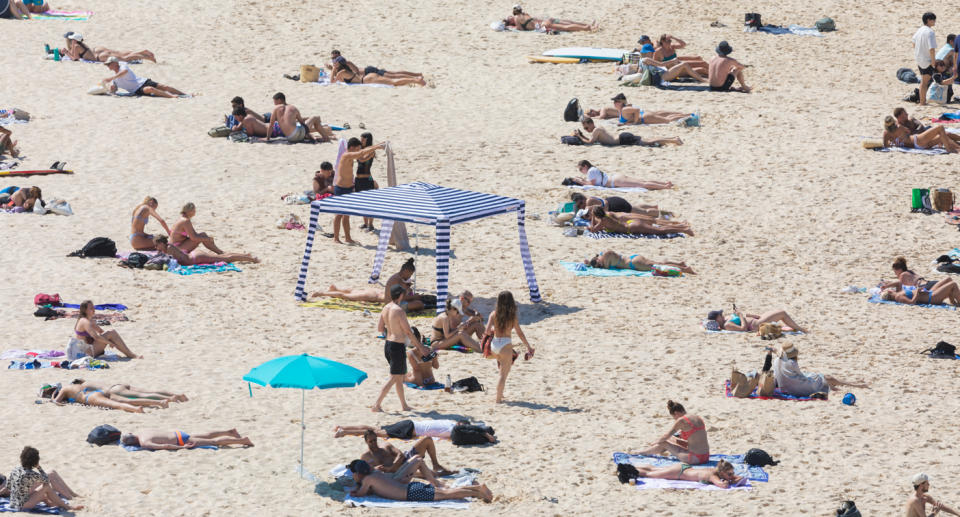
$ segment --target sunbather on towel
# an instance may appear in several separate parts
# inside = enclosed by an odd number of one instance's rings
[[[621,133],[616,137],[612,136],[603,128],[597,127],[592,119],[586,115],[581,118],[581,122],[583,129],[589,133],[589,137],[583,134],[579,129],[574,131],[572,135],[579,138],[581,142],[588,145],[595,144],[599,144],[608,146],[631,145],[656,146],[667,144],[682,145],[683,143],[679,137],[675,137],[649,140],[642,140],[641,138],[629,133]]]
[[[503,20],[505,26],[512,26],[521,31],[529,31],[538,30],[563,32],[592,31],[597,29],[599,24],[595,21],[590,24],[553,18],[535,18],[524,12],[520,4],[513,7],[512,15]]]
[[[717,322],[720,330],[750,332],[755,331],[759,333],[760,324],[767,323],[780,322],[784,325],[781,330],[788,332],[793,331],[806,332],[783,310],[770,311],[760,315],[739,312],[734,304],[734,314],[729,318],[724,318],[722,310],[712,310],[708,314],[706,319]]]
[[[931,291],[937,288],[947,285],[953,279],[947,278],[937,281],[928,281],[924,278],[920,277],[914,272],[907,267],[907,263],[905,257],[898,257],[893,263],[892,268],[897,278],[895,281],[885,282],[881,281],[882,290],[891,289],[899,291],[906,287],[917,286],[927,291]]]
[[[933,507],[930,516],[934,516],[942,511],[954,515],[960,516],[960,511],[954,509],[948,506],[928,495],[930,488],[929,477],[923,473],[919,473],[910,478],[915,491],[908,500],[906,504],[906,517],[927,517],[926,509],[926,505],[929,504]]]
[[[960,287],[954,279],[950,278],[939,281],[932,289],[926,289],[916,286],[910,286],[900,285],[902,290],[886,289],[881,294],[881,298],[886,301],[893,301],[905,304],[915,304],[946,305],[948,302],[956,307],[960,307]]]
[[[636,213],[646,215],[653,217],[660,217],[664,215],[673,215],[669,212],[661,211],[657,205],[637,204],[631,204],[623,198],[616,196],[608,196],[604,198],[596,197],[589,197],[577,192],[573,192],[570,197],[575,206],[576,210],[588,210],[594,206],[599,206],[610,212],[631,213]]]
[[[12,139],[12,131],[1,126],[0,127],[0,155],[5,153],[8,154],[14,158],[19,158],[20,152],[17,146],[18,142]]]
[[[610,175],[603,172],[586,160],[582,160],[577,164],[578,171],[586,176],[586,182],[580,180],[580,184],[611,188],[643,188],[649,190],[656,190],[669,189],[673,187],[672,182],[646,181],[633,178],[618,174],[616,175]],[[574,182],[578,182],[575,177]]]
[[[136,52],[131,51],[127,52],[116,51],[100,47],[91,48],[83,42],[83,36],[79,33],[70,31],[64,34],[66,41],[66,48],[60,49],[60,54],[68,57],[73,60],[82,60],[103,62],[112,57],[116,57],[121,61],[147,60],[156,63],[155,54],[147,50]]]
[[[166,98],[175,98],[186,94],[176,88],[155,82],[149,78],[145,79],[137,77],[130,69],[126,63],[121,63],[117,56],[111,56],[103,63],[115,74],[103,80],[102,84],[110,83],[109,90],[113,94],[120,88],[136,96],[150,96]]]
[[[7,17],[15,19],[32,19],[31,13],[36,14],[42,14],[52,9],[50,5],[43,0],[10,0],[9,4],[9,8],[0,18]]]
[[[381,84],[394,86],[417,85],[425,87],[426,83],[422,75],[410,76],[406,75],[391,77],[384,74],[380,74],[381,70],[374,67],[368,67],[359,73],[348,66],[344,58],[342,56],[334,60],[335,64],[331,75],[331,82],[342,82],[348,84]]]
[[[707,72],[702,68],[696,67],[694,63],[679,61],[675,60],[672,64],[654,59],[655,47],[651,44],[644,44],[640,50],[640,59],[638,72],[644,72],[648,71],[655,75],[659,76],[659,81],[654,81],[654,85],[662,81],[672,81],[681,77],[688,77],[693,79],[698,82],[705,82],[709,79],[704,75]]]
[[[5,208],[22,208],[26,211],[31,211],[37,202],[43,203],[42,198],[42,192],[40,188],[35,186],[28,188],[19,188],[11,195],[9,201],[6,203]]]
[[[194,203],[188,202],[182,208],[180,212],[181,217],[168,232],[170,236],[169,244],[188,254],[202,245],[212,252],[219,254],[225,253],[215,243],[213,238],[205,233],[196,231],[192,223],[192,219],[196,214],[196,207]]]
[[[601,109],[588,109],[585,114],[591,117],[598,117],[602,119],[619,118],[619,125],[630,124],[634,125],[645,124],[664,124],[687,119],[691,117],[690,113],[662,111],[645,111],[635,107],[627,101],[625,94],[619,93],[611,99],[614,103],[612,107],[605,107]]]
[[[675,422],[666,433],[646,449],[633,453],[647,455],[661,455],[668,453],[685,463],[691,465],[701,464],[709,461],[709,444],[704,420],[699,416],[687,414],[682,404],[669,400],[667,404],[668,412]]]
[[[353,426],[345,426],[337,425],[334,429],[336,438],[347,436],[363,436],[367,431],[371,431],[381,438],[394,438],[404,440],[410,440],[420,437],[426,437],[450,439],[455,427],[465,425],[471,425],[467,419],[458,421],[447,419],[433,420],[402,420],[395,423],[377,428],[365,425]],[[493,428],[487,427],[484,434],[489,443],[496,443],[495,432]]]
[[[392,477],[378,472],[374,472],[368,463],[362,460],[355,460],[347,466],[360,485],[349,493],[354,497],[363,497],[371,494],[376,496],[397,501],[428,502],[472,497],[481,499],[486,502],[492,502],[493,493],[484,485],[472,485],[455,488],[438,487],[433,485],[417,482],[404,483],[396,480]]]
[[[115,329],[105,332],[94,322],[95,308],[92,300],[85,300],[80,304],[78,320],[74,328],[75,337],[85,344],[85,354],[95,358],[103,354],[107,347],[115,348],[129,358],[142,358],[142,356],[135,355],[125,343]]]
[[[139,399],[129,399],[113,395],[106,391],[89,387],[84,387],[82,380],[78,383],[76,379],[73,383],[63,386],[59,383],[42,387],[40,392],[41,398],[49,398],[57,405],[61,406],[73,403],[109,409],[121,410],[133,413],[144,413],[144,407],[156,407],[165,408],[169,407],[169,401],[165,400]]]
[[[368,463],[378,471],[394,474],[394,479],[401,479],[405,477],[408,482],[409,477],[418,473],[440,477],[455,473],[439,464],[434,440],[429,437],[422,437],[406,452],[401,451],[389,443],[384,443],[381,448],[376,431],[368,429],[364,432],[363,437],[368,449],[360,458]],[[423,460],[429,456],[433,466],[432,470],[423,465]],[[433,483],[430,477],[424,477]],[[417,462],[411,463],[416,458]]]
[[[240,445],[248,447],[255,446],[248,437],[242,437],[235,428],[231,430],[189,434],[182,431],[149,431],[137,433],[127,433],[121,436],[121,444],[129,446],[134,446],[149,450],[173,450],[188,449],[200,446],[214,446],[221,447],[233,445]]]
[[[454,345],[461,345],[478,352],[482,351],[479,342],[471,337],[473,335],[482,334],[484,326],[480,316],[475,316],[464,318],[460,311],[462,304],[461,299],[447,298],[445,311],[433,319],[432,330],[431,349],[436,350],[447,349]]]
[[[20,466],[15,468],[6,479],[0,494],[10,497],[10,509],[14,511],[29,511],[34,509],[41,503],[53,508],[65,509],[71,511],[83,510],[84,506],[70,506],[62,498],[72,499],[80,496],[69,488],[60,476],[53,471],[48,474],[40,467],[40,459],[38,450],[27,445],[20,453]]]
[[[638,214],[623,214],[609,213],[599,206],[595,206],[591,209],[589,231],[594,232],[628,233],[639,234],[661,235],[675,233],[682,233],[693,236],[694,234],[688,223],[653,218]]]
[[[870,388],[869,384],[863,382],[845,381],[829,375],[809,373],[804,373],[800,368],[798,362],[798,349],[795,345],[788,343],[781,346],[773,360],[773,371],[777,387],[784,393],[798,397],[808,397],[815,393],[828,393],[830,389],[836,389],[842,386],[849,386],[857,388]]]
[[[729,488],[736,485],[742,481],[742,477],[734,475],[734,466],[725,460],[720,460],[715,467],[706,467],[694,468],[688,463],[679,463],[661,467],[655,467],[647,465],[640,465],[636,467],[641,477],[673,480],[677,480],[697,482],[708,485],[714,485],[721,488]]]
[[[717,56],[713,57],[709,63],[709,81],[711,91],[740,91],[748,93],[752,90],[745,82],[743,75],[744,66],[735,59],[727,57],[733,50],[731,46],[725,41],[721,41],[716,48]],[[735,81],[739,83],[740,88],[732,88]]]
[[[413,312],[424,308],[424,304],[420,296],[413,293],[409,279],[415,271],[413,259],[408,259],[401,267],[400,271],[391,276],[383,289],[374,288],[358,289],[343,289],[331,284],[327,290],[313,293],[309,298],[326,297],[339,298],[351,301],[378,303],[387,303],[391,300],[389,292],[393,285],[401,285],[406,291],[399,303],[408,312]]]
[[[183,252],[178,247],[168,244],[167,236],[156,236],[154,239],[154,244],[157,251],[167,254],[174,258],[181,265],[196,265],[213,264],[221,262],[228,262],[232,263],[236,262],[243,263],[247,262],[256,263],[260,262],[258,258],[248,253],[232,253],[228,252],[220,253],[205,252],[197,248],[188,254]]]
[[[148,399],[156,401],[179,402],[184,402],[189,400],[185,394],[180,394],[166,391],[156,390],[150,390],[132,387],[131,385],[119,383],[109,384],[81,379],[75,379],[71,384],[78,385],[82,389],[101,391],[115,400],[126,401],[140,399]],[[41,390],[42,393],[51,386],[46,384]]]
[[[922,149],[931,149],[938,146],[943,147],[947,152],[952,153],[960,152],[960,135],[953,135],[947,132],[942,125],[937,125],[918,134],[911,135],[909,128],[899,125],[894,117],[889,115],[884,118],[883,147],[900,147]]]
[[[158,202],[153,196],[147,196],[133,211],[131,221],[131,232],[129,239],[132,247],[136,250],[155,250],[153,239],[154,236],[145,232],[145,227],[151,216],[155,218],[170,236],[171,230],[157,212]]]
[[[673,66],[682,62],[690,65],[699,73],[703,75],[708,74],[708,63],[699,56],[678,56],[677,51],[686,47],[686,43],[680,39],[668,34],[663,34],[659,37],[653,57],[654,59],[663,63],[668,67]]]
[[[654,265],[660,265],[674,267],[688,274],[696,274],[694,270],[682,262],[651,261],[637,254],[631,255],[629,258],[619,254],[612,250],[609,250],[601,254],[598,254],[592,258],[583,262],[593,268],[610,269],[627,269],[639,271],[651,271]]]

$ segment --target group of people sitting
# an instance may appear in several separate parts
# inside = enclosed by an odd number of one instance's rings
[[[899,147],[921,149],[932,149],[936,147],[941,147],[950,153],[960,152],[960,135],[947,132],[943,125],[925,126],[916,119],[910,116],[903,107],[898,107],[894,111],[892,116],[888,115],[884,120],[884,129],[882,140],[884,147]]]
[[[506,17],[502,22],[504,27],[511,27],[521,31],[535,31],[555,33],[562,32],[594,31],[599,27],[596,21],[589,23],[584,23],[561,19],[546,17],[534,17],[523,11],[522,5],[514,5],[511,16]]]
[[[243,98],[238,96],[231,100],[231,115],[225,118],[226,126],[235,132],[243,131],[250,137],[257,137],[266,142],[273,138],[283,138],[290,142],[312,141],[329,142],[333,137],[332,129],[327,125],[322,124],[320,116],[303,117],[297,107],[286,103],[285,95],[280,91],[273,95],[274,107],[270,113],[261,114],[246,107]]]
[[[744,65],[729,56],[734,50],[727,41],[720,41],[715,50],[716,54],[709,62],[698,56],[678,56],[677,50],[685,48],[686,42],[668,34],[662,34],[655,46],[648,36],[642,36],[638,42],[642,46],[632,52],[636,55],[636,62],[617,66],[615,70],[621,74],[623,80],[629,83],[648,75],[651,84],[655,86],[681,78],[688,78],[700,83],[707,82],[711,91],[738,91],[747,93],[752,90],[746,83],[743,75]]]
[[[390,71],[373,66],[367,66],[362,70],[356,65],[342,56],[341,52],[335,49],[331,51],[331,62],[325,65],[327,69],[331,70],[330,83],[341,82],[347,84],[377,84],[395,86],[415,85],[426,86],[426,82],[422,73],[402,71]]]
[[[927,280],[908,268],[905,257],[898,257],[894,262],[892,267],[897,279],[889,282],[881,282],[879,286],[882,290],[880,299],[906,304],[951,305],[960,308],[960,285],[952,278],[945,278],[939,281]]]
[[[53,9],[45,0],[10,0],[7,4],[7,8],[0,13],[0,18],[25,19],[32,19],[32,14],[43,14]]]

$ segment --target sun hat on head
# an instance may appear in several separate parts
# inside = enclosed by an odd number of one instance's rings
[[[641,48],[641,53],[651,53],[655,52],[655,47],[650,43],[645,43]]]
[[[462,314],[463,312],[462,301],[458,298],[456,298],[451,301],[451,305],[458,313]]]
[[[82,42],[83,38],[82,34],[74,32],[70,32],[66,37],[66,38],[74,40],[78,42]]]
[[[104,64],[107,65],[114,63],[118,63],[120,61],[119,60],[116,56],[112,56],[107,59]]]
[[[790,359],[796,359],[798,355],[798,351],[797,347],[790,343],[786,343],[788,344],[781,345],[780,354],[781,356],[785,356]]]
[[[921,472],[914,475],[911,479],[911,483],[916,487],[925,482],[929,482],[929,478],[926,474]]]
[[[726,56],[733,52],[733,49],[726,40],[720,42],[716,48],[717,53],[722,56]]]
[[[75,32],[71,31],[67,31],[69,32],[64,33],[63,37],[65,38],[69,38]]]

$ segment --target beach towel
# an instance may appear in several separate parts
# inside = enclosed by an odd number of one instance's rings
[[[138,446],[129,445],[125,445],[121,442],[117,443],[125,450],[129,452],[147,451],[152,452],[156,452],[156,450],[150,449],[144,449]],[[210,445],[205,445],[201,446],[197,446],[190,449],[207,449],[216,450],[220,449],[216,446]],[[181,450],[179,449],[173,449],[176,450]]]
[[[894,151],[911,154],[934,155],[948,154],[946,150],[939,147],[931,149],[922,149],[902,147],[879,147],[870,149],[879,152],[889,152]]]
[[[60,509],[56,507],[49,507],[42,503],[41,503],[30,510],[23,510],[23,512],[30,513],[35,513],[56,515],[60,515]],[[17,510],[12,509],[10,506],[10,500],[6,497],[2,497],[0,500],[0,512],[17,512]]]
[[[939,117],[932,119],[932,122],[937,123],[953,123],[960,122],[960,112],[948,112],[946,113],[942,113]]]
[[[108,325],[114,322],[121,322],[130,321],[128,317],[121,312],[104,313],[95,313],[93,319],[99,326]],[[69,311],[55,310],[55,314],[43,317],[45,321],[66,318],[79,318],[80,314],[78,310]]]
[[[952,305],[945,305],[915,304],[903,304],[895,301],[883,300],[879,294],[873,294],[867,301],[871,303],[900,305],[909,306],[914,306],[924,308],[932,308],[943,309],[956,310],[956,307]]]
[[[398,250],[404,251],[410,248],[408,235],[404,222],[395,221],[392,228],[391,241]],[[397,186],[396,171],[393,148],[388,140],[384,149],[386,157],[388,187]],[[338,162],[340,155],[338,153]]]
[[[752,399],[771,400],[771,399],[801,401],[809,401],[820,400],[809,397],[799,397],[784,393],[779,388],[775,388],[773,394],[769,396],[760,396],[756,388],[749,396],[744,398]],[[731,389],[730,381],[728,379],[725,384],[725,395],[729,398],[734,398]]]
[[[325,75],[319,77],[317,81],[310,84],[317,84],[321,86],[337,85],[342,86],[359,86],[368,87],[391,88],[396,88],[392,85],[384,84],[376,84],[350,83],[338,82],[334,83],[330,82],[329,76]]]
[[[94,306],[95,310],[104,310],[123,311],[127,309],[126,305],[115,303],[108,303],[106,304],[99,304]],[[67,303],[62,303],[59,307],[64,308],[79,309],[81,305],[77,304]]]
[[[635,192],[639,193],[648,192],[648,189],[640,187],[603,187],[592,185],[568,185],[568,188],[578,189],[585,190],[602,190],[607,191],[630,192]]]
[[[775,35],[790,34],[804,36],[824,37],[816,27],[802,27],[796,24],[792,24],[786,27],[774,25],[764,25],[756,29],[756,32],[762,32]]]
[[[674,81],[675,82],[661,81],[662,82],[654,87],[662,90],[681,91],[710,91],[709,84],[684,84]]]
[[[762,467],[752,467],[744,463],[744,455],[732,455],[710,454],[708,462],[693,467],[715,467],[718,461],[722,459],[731,463],[734,467],[735,475],[745,477],[751,481],[764,482],[769,482],[769,474],[764,471]],[[680,460],[670,457],[639,455],[631,455],[617,451],[612,457],[615,464],[627,463],[637,466],[641,465],[658,467],[662,467],[681,462]]]
[[[27,120],[23,120],[17,119],[14,115],[12,111],[0,110],[0,125],[23,124],[27,123]]]
[[[372,496],[357,498],[350,495],[352,487],[342,483],[345,494],[344,503],[354,506],[388,508],[433,508],[456,509],[468,509],[470,502],[466,499],[426,502],[418,502],[398,501]],[[480,472],[473,469],[462,469],[457,474],[442,477],[450,487],[458,487],[476,484],[476,477]],[[333,468],[330,473],[333,477],[339,479],[344,478],[352,480],[352,475],[344,464]]]
[[[242,272],[242,270],[232,263],[222,263],[180,266],[168,270],[168,272],[184,276],[198,275],[208,273],[233,272]]]
[[[744,480],[739,485],[728,488],[723,488],[710,484],[705,484],[695,481],[669,480],[665,479],[643,478],[636,481],[635,488],[639,490],[667,489],[680,490],[686,489],[695,490],[719,491],[742,490],[749,490],[753,488],[748,479]]]
[[[701,322],[701,327],[703,327],[705,332],[712,334],[744,334],[755,333],[755,331],[746,332],[746,331],[715,330],[714,330],[706,326],[707,321],[705,320]],[[797,331],[782,331],[782,334],[787,335],[800,335],[804,333]]]
[[[88,20],[93,13],[92,11],[73,11],[53,10],[49,10],[41,14],[31,14],[32,19],[39,20],[55,20],[78,21]]]
[[[37,350],[11,349],[0,354],[0,360],[14,359],[18,358],[31,359],[50,359],[64,357],[65,353],[58,350]]]
[[[593,232],[587,231],[583,233],[588,237],[595,239],[617,238],[636,239],[671,239],[685,236],[681,233],[671,233],[662,235],[644,234],[619,233],[603,232]]]
[[[316,301],[300,303],[298,306],[308,308],[321,308],[348,311],[369,311],[371,314],[380,312],[383,308],[384,304],[369,302],[350,301],[337,298],[324,298]],[[435,310],[427,309],[407,314],[407,318],[417,318],[436,317]]]
[[[68,56],[62,56],[60,60],[62,62],[69,62],[73,61],[78,62],[92,64],[97,64],[101,65],[104,64],[103,62],[83,59],[75,60],[72,59]],[[142,60],[136,59],[137,60],[123,61],[123,63],[129,64],[142,64]]]
[[[411,382],[404,382],[405,386],[412,389],[421,390],[442,390],[446,387],[442,383],[436,382],[422,387],[415,384]]]
[[[613,277],[622,276],[649,277],[654,276],[652,271],[639,271],[628,269],[616,269],[594,268],[582,263],[561,261],[560,263],[567,271],[571,271],[577,276]]]

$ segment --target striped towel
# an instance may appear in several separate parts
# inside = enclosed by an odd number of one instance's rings
[[[646,234],[629,234],[621,233],[599,232],[590,232],[588,231],[583,233],[588,237],[595,239],[617,238],[636,239],[671,239],[685,236],[681,233],[673,233],[660,235]]]

